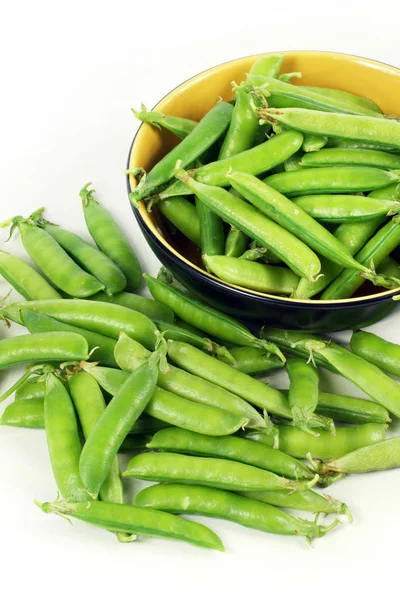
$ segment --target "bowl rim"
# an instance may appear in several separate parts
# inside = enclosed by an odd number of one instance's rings
[[[142,127],[146,124],[142,122],[138,128],[131,143],[128,154],[126,179],[127,183],[128,199],[135,216],[140,225],[145,228],[149,235],[156,239],[160,246],[167,250],[178,262],[183,263],[186,269],[193,272],[193,275],[207,281],[211,280],[213,284],[229,290],[242,296],[281,303],[289,302],[292,307],[297,304],[301,307],[307,306],[316,308],[321,307],[329,308],[344,307],[350,305],[383,301],[392,298],[400,293],[400,287],[373,294],[352,298],[329,300],[300,299],[276,295],[249,289],[232,283],[226,282],[194,264],[171,245],[163,236],[150,218],[144,201],[140,201],[138,207],[133,206],[130,200],[130,194],[137,185],[136,179],[129,171],[132,155],[138,136],[142,135]],[[247,55],[223,62],[203,70],[180,83],[162,97],[150,110],[158,110],[167,98],[178,93],[181,88],[186,87],[192,81],[205,74],[220,70],[220,68],[226,65],[252,58],[256,59],[261,56],[279,54],[327,55],[332,57],[339,56],[351,60],[360,59],[370,64],[385,68],[400,76],[400,68],[371,58],[345,53],[317,50],[281,50],[257,54]]]

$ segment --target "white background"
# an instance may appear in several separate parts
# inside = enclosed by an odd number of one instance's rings
[[[259,52],[305,49],[330,50],[361,55],[400,66],[398,4],[390,2],[271,2],[175,2],[114,1],[107,3],[70,0],[66,3],[39,1],[3,4],[0,25],[1,86],[0,103],[0,194],[1,220],[19,213],[26,215],[44,204],[48,218],[84,235],[84,228],[78,191],[85,182],[92,180],[99,200],[109,208],[129,235],[147,271],[155,275],[159,265],[145,243],[131,213],[126,194],[124,171],[129,145],[138,125],[129,110],[144,101],[149,107],[187,77],[223,61]],[[328,537],[315,541],[311,550],[304,540],[267,535],[221,521],[207,521],[227,545],[225,554],[197,549],[181,543],[147,539],[131,545],[119,545],[111,535],[77,522],[72,527],[57,517],[42,514],[32,499],[53,500],[56,492],[50,468],[43,432],[3,428],[0,432],[0,523],[1,587],[4,597],[80,598],[155,597],[172,595],[176,598],[294,597],[319,594],[325,597],[359,595],[366,599],[379,592],[380,597],[398,597],[398,541],[400,537],[399,497],[400,488],[398,471],[353,477],[334,485],[328,492],[348,503],[354,515],[354,524],[345,523]],[[391,340],[400,342],[396,316],[372,328]],[[18,376],[18,372],[1,374],[0,389],[4,389]],[[24,257],[18,236],[5,247]],[[0,297],[9,287],[0,283]],[[7,235],[0,233],[1,248]]]

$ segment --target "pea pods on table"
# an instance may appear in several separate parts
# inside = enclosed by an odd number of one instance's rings
[[[296,481],[287,479],[265,470],[249,465],[226,459],[191,456],[186,456],[178,453],[160,452],[151,452],[133,457],[122,475],[128,477],[150,481],[185,483],[192,483],[229,490],[242,491],[256,491],[285,489],[287,491],[303,490],[313,486],[318,479]]]
[[[72,503],[74,502],[61,501],[41,503],[37,502],[38,506],[46,513],[52,513],[62,516],[75,518],[106,529],[128,534],[137,534],[162,537],[184,541],[197,546],[224,551],[223,543],[212,531],[203,525],[160,511],[124,504],[109,503],[91,500],[93,501]]]
[[[192,163],[220,137],[227,128],[231,119],[233,108],[229,103],[223,102],[218,102],[203,118],[195,128],[185,137],[183,141],[159,161],[147,175],[135,190],[130,195],[132,201],[135,202],[146,197],[163,184],[167,183],[173,177],[176,166],[178,160],[182,161],[182,168]]]
[[[141,281],[141,268],[137,257],[133,249],[128,240],[109,212],[93,198],[94,190],[88,189],[90,182],[80,191],[84,216],[87,227],[98,248],[117,265],[124,275],[127,283],[127,290],[134,291],[138,287]]]
[[[179,513],[197,514],[225,519],[255,529],[270,533],[286,535],[301,535],[310,540],[315,537],[321,537],[337,525],[339,521],[334,521],[331,525],[325,526],[309,521],[295,517],[277,508],[261,502],[223,490],[211,489],[196,485],[165,484],[150,486],[140,492],[136,497],[135,504],[141,506]]]
[[[315,474],[303,463],[273,448],[268,448],[261,444],[235,436],[225,436],[217,437],[207,436],[176,428],[169,428],[157,432],[147,446],[148,448],[170,452],[178,452],[193,455],[228,459],[260,468],[291,479],[313,479]]]
[[[346,504],[329,496],[321,495],[312,490],[307,490],[302,492],[294,492],[292,495],[282,491],[268,492],[239,492],[240,494],[257,501],[282,508],[328,514],[334,513],[347,515],[349,521],[352,521],[352,517]]]
[[[353,332],[350,342],[350,347],[353,353],[364,359],[370,363],[389,373],[400,376],[400,345],[387,341],[373,333],[362,331]]]
[[[33,268],[21,259],[1,250],[0,251],[0,275],[20,294],[27,300],[61,299],[61,295]]]

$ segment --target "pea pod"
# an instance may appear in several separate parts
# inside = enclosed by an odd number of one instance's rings
[[[369,332],[362,331],[358,331],[352,334],[350,342],[350,347],[353,353],[383,370],[396,376],[400,376],[400,345],[385,340],[381,337]]]
[[[284,361],[283,355],[276,351],[276,347],[272,344],[264,343],[260,339],[255,337],[246,327],[237,321],[210,307],[186,295],[181,291],[166,283],[145,274],[145,279],[151,294],[157,300],[168,306],[178,317],[191,324],[212,336],[216,335],[219,338],[228,342],[262,348],[268,352],[275,353]]]
[[[359,448],[339,458],[332,459],[321,465],[319,471],[323,474],[331,472],[348,473],[361,473],[396,468],[400,467],[400,436],[391,438],[370,446]]]
[[[256,467],[225,459],[191,456],[186,456],[178,453],[160,452],[151,452],[135,456],[131,459],[123,476],[150,481],[197,484],[229,490],[242,491],[263,491],[284,489],[288,491],[303,490],[313,486],[318,479],[317,477],[309,481],[298,481],[290,480]]]
[[[91,184],[89,182],[80,192],[84,216],[87,227],[98,248],[117,265],[124,275],[127,283],[127,287],[130,291],[134,291],[139,285],[141,281],[141,268],[137,257],[129,242],[109,212],[93,198],[94,190],[88,189]]]
[[[90,498],[79,475],[79,461],[81,453],[81,444],[78,430],[78,426],[71,398],[63,384],[54,374],[49,373],[47,377],[44,404],[44,418],[47,442],[52,468],[59,492],[66,499],[74,500],[78,502],[87,502]]]
[[[195,205],[190,202],[183,196],[175,196],[159,202],[158,207],[161,213],[181,232],[198,247],[201,247],[201,233],[199,216]]]
[[[237,258],[241,256],[246,250],[249,239],[247,235],[235,226],[231,226],[226,238],[225,249],[225,256]]]
[[[345,99],[349,102],[351,102],[358,106],[361,106],[370,110],[377,113],[382,114],[382,111],[378,105],[374,102],[368,98],[351,93],[340,90],[333,89],[329,88],[324,88],[313,86],[299,86],[302,88],[309,91],[313,91],[318,93],[322,95],[333,97],[341,100]]]
[[[209,185],[218,186],[228,186],[229,182],[226,176],[229,169],[236,170],[240,169],[246,172],[256,175],[266,172],[284,161],[298,151],[303,141],[303,136],[297,132],[289,131],[276,136],[265,142],[229,158],[210,163],[199,168],[193,171],[193,177],[197,182]],[[183,182],[179,181],[173,183],[165,190],[159,194],[160,200],[173,196],[186,195],[192,193]]]
[[[76,503],[63,501],[36,503],[45,513],[52,513],[69,518],[73,517],[96,526],[124,533],[157,536],[173,539],[179,539],[197,546],[224,551],[223,543],[211,530],[200,524],[160,511],[130,505],[109,503],[93,501]]]
[[[141,341],[150,348],[154,348],[157,338],[155,325],[147,316],[123,306],[88,300],[49,300],[47,301],[12,303],[3,308],[0,313],[8,319],[21,324],[21,310],[26,309],[45,314],[65,323],[117,339],[121,331]]]
[[[400,280],[400,267],[399,263],[394,260],[390,255],[379,265],[378,273],[388,278],[394,278]]]
[[[311,153],[321,150],[327,143],[329,139],[325,136],[320,136],[316,135],[306,134],[302,145],[302,150],[307,153]],[[300,161],[301,166],[305,166],[303,162],[304,161]]]
[[[200,225],[201,251],[203,255],[208,255],[223,254],[224,251],[225,241],[223,221],[198,198],[196,198],[196,208]]]
[[[218,437],[206,436],[176,428],[168,428],[156,433],[147,447],[151,449],[194,455],[228,459],[260,468],[291,479],[313,479],[314,474],[307,466],[277,450],[265,447],[261,444],[233,436],[226,436]]]
[[[241,398],[213,384],[174,366],[170,365],[168,372],[158,372],[158,384],[161,388],[195,402],[208,405],[238,416],[242,417],[246,426],[258,428],[265,428],[264,421],[257,411]],[[134,371],[141,366],[144,361],[148,359],[149,352],[129,337],[122,334],[115,348],[115,356],[118,363],[121,368],[128,371]]]
[[[336,394],[320,392],[318,400],[317,413],[323,416],[328,417],[336,421],[358,425],[366,423],[378,423],[385,424],[391,421],[388,411],[382,406],[374,402],[367,400]]]
[[[104,292],[100,292],[91,298],[91,300],[99,302],[105,302],[120,305],[143,314],[152,320],[160,320],[169,323],[173,323],[174,319],[174,314],[168,307],[152,299],[141,296],[137,294],[126,292],[115,294],[111,297]]]
[[[218,102],[205,116],[184,140],[163,158],[156,165],[134,191],[130,195],[131,200],[135,202],[146,197],[160,186],[168,182],[173,177],[177,161],[182,161],[182,168],[192,163],[220,137],[228,127],[232,114],[233,108],[229,103],[223,102]]]
[[[158,510],[164,510],[176,513],[194,514],[222,518],[255,529],[270,533],[286,535],[301,535],[310,540],[315,537],[321,537],[336,526],[339,522],[335,521],[329,526],[318,525],[314,522],[294,517],[277,508],[250,498],[239,496],[231,492],[219,490],[210,490],[201,486],[192,485],[167,484],[151,486],[141,491],[137,496],[135,502],[139,506],[156,508]]]
[[[307,167],[345,166],[350,165],[359,165],[375,167],[385,169],[400,169],[400,156],[383,151],[366,149],[353,149],[330,148],[314,152],[310,152],[302,157],[300,166]]]
[[[85,298],[94,294],[104,288],[104,285],[93,276],[81,269],[49,233],[39,226],[42,219],[41,215],[44,209],[39,209],[27,219],[20,217],[12,219],[11,233],[18,227],[24,248],[35,263],[45,275],[57,288],[74,297]]]
[[[305,133],[344,138],[358,142],[367,142],[400,149],[400,123],[395,120],[380,118],[376,118],[376,113],[372,116],[363,116],[351,114],[343,114],[329,113],[316,110],[307,110],[299,108],[288,108],[276,109],[270,108],[259,111],[258,115],[262,120],[283,125]]]
[[[1,250],[0,251],[0,275],[20,294],[27,300],[61,299],[61,295],[34,269],[21,259]]]
[[[209,271],[215,274],[224,281],[249,289],[268,293],[272,293],[282,295],[291,295],[298,285],[299,277],[287,268],[262,264],[246,260],[224,256],[203,256],[203,259]]]
[[[306,491],[289,494],[280,491],[272,492],[238,492],[242,495],[257,501],[266,503],[266,504],[283,508],[297,510],[328,514],[334,513],[347,515],[350,522],[352,521],[352,516],[346,504],[329,496],[321,495],[312,490],[306,490]]]
[[[191,119],[181,117],[166,115],[160,111],[148,110],[142,103],[140,112],[133,109],[132,110],[135,117],[144,123],[148,123],[158,128],[163,128],[174,133],[178,138],[182,139],[191,133],[199,123]]]
[[[349,251],[328,231],[308,215],[300,208],[274,189],[252,176],[245,173],[238,172],[228,175],[232,185],[249,201],[270,218],[308,244],[312,249],[333,261],[351,267],[364,271],[368,270],[364,266],[354,260]],[[292,173],[283,173],[287,175]]]
[[[263,215],[251,205],[221,188],[200,183],[189,177],[187,173],[181,171],[176,174],[200,199],[230,224],[238,227],[250,237],[269,249],[277,255],[297,274],[311,280],[315,279],[320,270],[320,261],[313,251],[289,232]]]
[[[315,339],[315,335],[306,332],[286,330],[269,327],[264,326],[261,331],[261,337],[272,341],[277,344],[280,348],[288,353],[302,358],[309,359],[310,355],[309,351],[304,348],[303,344],[298,344],[298,342],[302,342],[306,340],[311,340]],[[336,372],[336,369],[322,356],[317,354],[313,356],[315,364],[331,371]]]
[[[41,378],[37,377],[30,377],[25,383],[18,387],[15,393],[15,401],[28,401],[38,399],[44,400],[45,389],[46,387],[46,382],[41,380]]]
[[[334,138],[328,138],[327,148],[357,149],[361,149],[376,150],[388,152],[397,153],[398,152],[398,148],[377,143],[371,142],[355,141],[350,139],[340,138]]]
[[[229,351],[235,362],[233,366],[238,370],[244,373],[251,374],[259,373],[273,369],[282,368],[284,365],[276,355],[269,355],[266,351],[259,348],[250,348],[245,346],[243,347],[232,347]],[[231,364],[225,357],[219,357],[224,362]]]
[[[384,440],[386,436],[387,425],[370,423],[351,427],[336,427],[336,433],[334,437],[330,432],[321,431],[319,436],[317,437],[293,427],[283,425],[279,427],[279,449],[283,452],[299,459],[306,459],[309,454],[316,458],[327,460],[333,458],[342,456],[358,448],[371,445],[380,442]],[[271,441],[269,437],[257,432],[246,432],[244,436],[249,439],[271,446]]]
[[[396,201],[377,199],[370,197],[334,194],[335,195],[307,195],[292,198],[293,204],[298,207],[308,215],[319,222],[326,223],[345,223],[362,222],[375,220],[400,213],[400,203]]]
[[[379,368],[345,349],[332,341],[328,343],[320,338],[314,338],[314,340],[299,341],[297,345],[302,347],[310,352],[310,356],[316,355],[320,355],[337,371],[344,377],[351,381],[379,404],[384,407],[396,416],[400,418],[400,386],[392,379],[382,372]]]
[[[0,425],[28,428],[40,429],[44,429],[44,397],[40,398],[33,398],[25,400],[16,400],[7,406],[0,419]]]
[[[115,367],[117,366],[114,356],[115,340],[106,336],[64,323],[44,314],[29,310],[22,309],[20,314],[23,325],[32,333],[55,332],[71,332],[81,335],[86,341],[91,352],[91,358],[106,366]]]

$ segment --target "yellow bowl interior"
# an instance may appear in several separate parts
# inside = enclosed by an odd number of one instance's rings
[[[376,102],[385,114],[400,115],[400,69],[370,59],[338,53],[307,51],[291,51],[285,53],[282,72],[302,72],[302,78],[294,83],[339,89],[364,96]],[[198,120],[221,98],[228,100],[233,97],[231,81],[242,82],[253,63],[260,55],[254,55],[219,65],[203,72],[188,80],[176,88],[161,100],[154,109],[167,114]],[[148,172],[177,142],[174,135],[145,123],[140,128],[134,141],[129,158],[129,168],[142,167]],[[220,280],[194,264],[167,242],[154,219],[152,213],[148,213],[143,202],[139,206],[140,215],[155,237],[159,239],[170,252],[195,269],[213,279]],[[289,302],[293,300],[246,289],[257,296],[269,298],[278,298]],[[392,294],[393,289],[368,296],[362,296],[362,299],[383,297]],[[322,301],[326,303],[355,302],[361,298],[353,298],[345,300]],[[318,300],[295,300],[296,302],[315,303],[322,302]],[[130,184],[133,189],[136,185],[136,179],[130,175]],[[245,289],[231,284],[226,284],[235,289]]]

